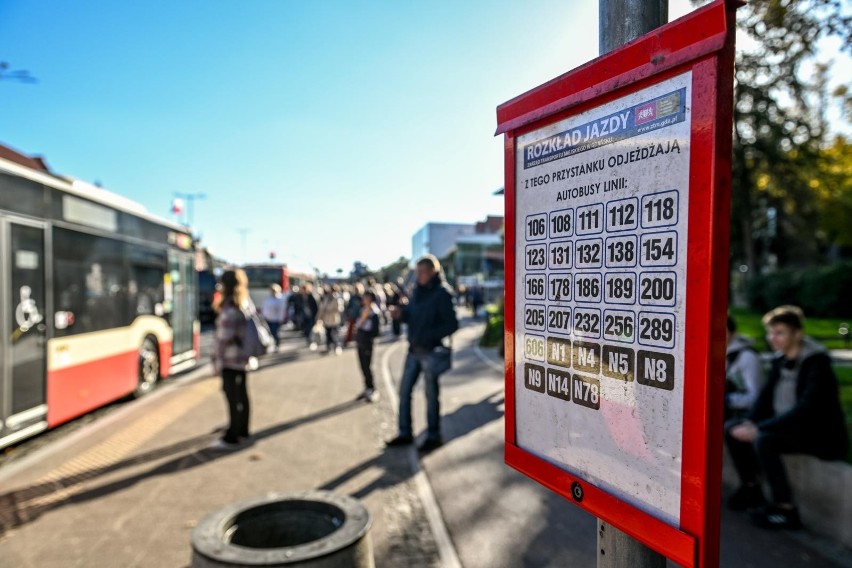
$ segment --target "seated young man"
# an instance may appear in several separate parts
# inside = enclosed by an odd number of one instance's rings
[[[745,420],[734,420],[726,423],[726,440],[742,485],[729,501],[729,506],[736,510],[752,509],[752,519],[756,525],[769,528],[797,528],[801,525],[782,458],[783,454],[809,454],[825,460],[844,459],[848,445],[845,421],[839,399],[838,384],[826,349],[804,334],[802,310],[794,306],[782,306],[767,313],[763,319],[769,344],[776,353],[766,384],[762,389],[752,410]],[[762,472],[771,489],[772,503],[765,505],[757,473]]]

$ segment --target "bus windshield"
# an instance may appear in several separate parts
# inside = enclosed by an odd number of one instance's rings
[[[282,285],[283,277],[283,269],[280,267],[245,267],[244,269],[249,281],[249,287],[253,289],[262,288],[267,288],[273,284]]]

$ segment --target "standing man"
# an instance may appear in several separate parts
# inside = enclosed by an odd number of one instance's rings
[[[459,328],[453,304],[452,291],[442,278],[440,264],[437,258],[431,255],[426,255],[418,260],[416,267],[417,284],[410,301],[392,310],[392,317],[400,319],[407,324],[409,347],[400,388],[399,431],[398,436],[386,444],[390,446],[410,445],[413,441],[411,413],[411,399],[412,391],[421,372],[424,376],[427,401],[427,436],[425,441],[418,449],[425,453],[442,446],[440,423],[439,374],[433,371],[436,364],[436,348],[441,348],[446,340]]]
[[[768,379],[746,421],[729,421],[726,425],[726,440],[742,485],[729,501],[729,507],[735,510],[753,509],[752,520],[756,525],[767,528],[798,528],[801,524],[782,458],[783,454],[800,453],[812,455],[824,460],[839,460],[845,457],[848,445],[845,421],[839,398],[838,386],[829,355],[824,347],[803,334],[803,312],[796,306],[781,306],[767,313],[763,319],[768,341],[775,353]],[[772,504],[761,508],[764,500],[758,477],[760,470],[771,488]]]

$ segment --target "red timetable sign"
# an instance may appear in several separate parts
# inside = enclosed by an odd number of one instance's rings
[[[498,107],[498,133],[505,134],[506,264],[506,463],[684,566],[718,565],[723,383],[728,248],[733,61],[733,3],[719,0]]]

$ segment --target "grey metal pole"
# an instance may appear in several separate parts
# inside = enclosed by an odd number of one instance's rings
[[[599,0],[599,53],[605,54],[668,22],[668,0]],[[598,519],[598,530],[597,541],[598,545],[597,568],[665,568],[666,558],[612,526]]]
[[[605,54],[668,22],[668,0],[599,0],[599,54]]]

